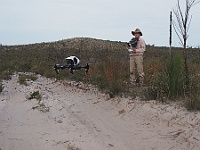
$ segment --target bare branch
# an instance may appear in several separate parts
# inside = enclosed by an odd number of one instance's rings
[[[173,22],[173,27],[175,32],[177,35],[182,46],[183,46],[183,42],[181,37],[177,30],[178,29]]]
[[[173,12],[175,16],[176,20],[176,21],[177,22],[173,21],[173,27],[178,37],[181,42],[181,45],[183,45],[185,49],[187,44],[188,43],[186,43],[189,36],[188,37],[188,33],[190,26],[192,18],[192,14],[190,17],[190,11],[193,6],[199,3],[200,3],[200,0],[185,0],[186,4],[185,2],[186,7],[185,5],[185,10],[184,15],[180,4],[180,0],[177,0],[177,5],[175,9],[173,9]]]
[[[191,17],[190,17],[187,29],[187,33],[188,33],[190,26],[192,18],[192,14]]]
[[[193,6],[198,5],[196,4],[200,3],[200,1],[198,1],[194,3]]]
[[[180,15],[179,14],[179,18],[181,18],[181,19],[184,27],[184,18],[182,12],[181,6],[180,5],[180,1],[178,0],[178,4],[177,8],[178,6],[177,11]]]
[[[183,31],[179,28],[179,24],[178,26],[177,24],[174,20],[173,23],[173,24],[178,32],[179,32],[179,34],[183,35]]]
[[[179,15],[178,10],[173,10],[174,13],[177,21],[176,27],[182,35],[183,33],[184,35],[184,31],[183,28],[184,30],[183,26],[182,21]],[[174,23],[175,23],[175,22],[174,21]],[[178,24],[178,25],[177,26],[177,24]]]

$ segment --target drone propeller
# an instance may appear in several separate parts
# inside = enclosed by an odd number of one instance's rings
[[[59,65],[55,64],[54,69],[57,74],[59,74],[59,71],[58,66]]]
[[[85,67],[85,72],[88,73],[89,69],[89,64],[87,63]]]
[[[76,66],[72,65],[68,66],[70,65],[66,65],[62,66],[61,64],[56,64],[54,65],[54,69],[57,74],[59,74],[59,71],[65,69],[65,68],[69,68],[71,74],[75,73],[74,72],[74,70],[81,70],[79,69],[84,68],[86,73],[88,73],[89,68],[89,64],[87,62],[86,66],[78,66],[80,65]]]

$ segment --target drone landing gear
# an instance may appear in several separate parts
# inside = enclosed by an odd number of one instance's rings
[[[83,68],[84,70],[85,68],[85,72],[88,73],[89,68],[89,64],[87,62],[86,66],[78,66],[80,65],[76,66],[63,66],[59,64],[55,64],[54,69],[57,74],[59,74],[60,70],[62,70],[68,68],[69,68],[71,74],[75,73],[74,72],[74,70],[79,70]]]

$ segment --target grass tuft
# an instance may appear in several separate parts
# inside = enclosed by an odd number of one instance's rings
[[[10,80],[11,79],[11,75],[13,75],[13,71],[7,70],[3,70],[5,71],[0,72],[0,79],[3,80]]]
[[[4,87],[2,83],[0,83],[0,93],[3,91]]]
[[[82,150],[79,148],[75,147],[75,145],[68,144],[67,146],[67,150]]]
[[[37,77],[33,75],[30,75],[20,74],[18,80],[18,82],[22,85],[28,86],[28,85],[27,81],[30,80],[34,81],[37,80]]]
[[[31,96],[26,99],[30,100],[35,99],[39,101],[41,101],[42,97],[39,91],[35,91],[30,95]]]

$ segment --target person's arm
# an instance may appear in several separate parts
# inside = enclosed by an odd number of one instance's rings
[[[141,39],[138,41],[138,45],[135,51],[137,52],[135,53],[144,53],[144,52],[146,48],[146,47],[145,43],[143,39]]]

